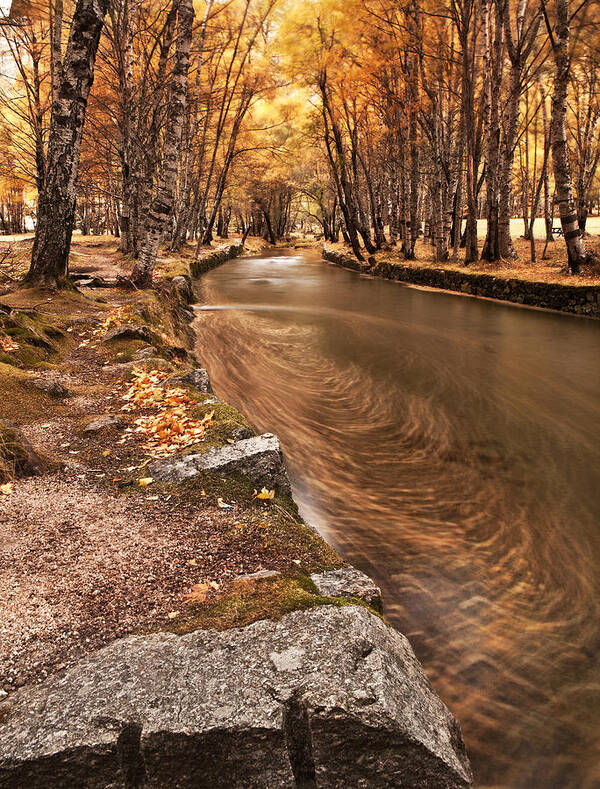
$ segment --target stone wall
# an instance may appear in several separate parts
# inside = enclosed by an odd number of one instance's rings
[[[514,278],[497,277],[492,274],[485,274],[442,268],[412,266],[408,264],[396,264],[380,261],[372,265],[362,264],[351,255],[324,247],[322,256],[327,260],[346,268],[391,280],[437,288],[484,297],[593,317],[600,317],[600,286],[564,285],[555,283],[535,282]]]
[[[228,261],[241,255],[243,251],[243,244],[233,244],[221,247],[197,260],[190,262],[190,270],[193,277],[197,277],[206,272]]]

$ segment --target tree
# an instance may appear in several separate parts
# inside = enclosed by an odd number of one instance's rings
[[[559,206],[560,218],[567,249],[569,267],[572,273],[577,273],[581,265],[587,262],[588,255],[579,225],[573,193],[566,126],[571,59],[570,46],[570,31],[571,19],[569,5],[569,0],[555,0],[556,23],[554,31],[549,20],[544,0],[541,1],[550,39],[555,65],[550,137],[556,194],[556,200]]]
[[[143,288],[151,286],[153,273],[159,246],[168,220],[172,212],[177,178],[180,148],[186,106],[188,75],[194,16],[193,0],[175,0],[177,12],[177,39],[171,84],[169,94],[162,162],[157,192],[146,218],[141,251],[130,280],[138,287]]]
[[[60,287],[66,285],[68,260],[75,215],[76,187],[82,136],[88,97],[93,82],[95,60],[109,0],[78,0],[72,19],[67,45],[59,76],[55,80],[45,182],[38,198],[38,218],[30,268],[25,281],[29,285]]]

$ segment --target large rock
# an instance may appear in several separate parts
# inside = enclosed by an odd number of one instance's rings
[[[117,430],[125,426],[121,418],[117,416],[108,414],[97,417],[86,424],[83,430],[84,434],[95,434],[107,430]]]
[[[320,594],[331,597],[339,597],[347,599],[357,598],[362,600],[377,610],[381,611],[383,607],[381,590],[368,575],[354,567],[350,566],[317,574],[312,574],[311,578]]]
[[[36,377],[32,382],[36,388],[52,397],[59,399],[65,399],[73,396],[73,392],[61,381],[54,377],[47,376],[45,377]]]
[[[170,284],[173,294],[184,304],[188,305],[194,303],[196,299],[193,289],[191,277],[186,275],[180,275],[173,278]]]
[[[46,464],[32,446],[15,423],[9,420],[0,420],[0,483],[4,483],[13,477],[24,477],[44,474]]]
[[[152,342],[152,337],[148,328],[144,325],[123,324],[108,330],[102,338],[103,342],[119,339],[126,339],[141,340],[150,343]]]
[[[236,473],[247,477],[260,487],[277,488],[280,492],[290,493],[290,485],[278,439],[270,433],[238,441],[231,445],[213,448],[201,454],[190,454],[161,460],[149,466],[149,473],[156,481],[179,482],[202,473],[220,473],[227,474]]]
[[[165,385],[172,386],[177,386],[184,385],[191,386],[202,392],[214,393],[213,391],[209,375],[206,369],[202,368],[195,368],[184,375],[168,379],[165,381]]]
[[[290,614],[278,622],[266,621],[224,632],[199,631],[183,636],[160,634],[125,638],[101,650],[61,675],[54,675],[42,685],[21,689],[0,704],[0,787],[38,789],[76,787],[179,787],[218,789],[264,787],[268,789],[378,787],[446,789],[471,786],[470,769],[458,725],[429,684],[406,639],[363,608],[327,606]]]

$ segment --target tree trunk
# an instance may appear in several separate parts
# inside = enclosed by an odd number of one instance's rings
[[[66,285],[68,259],[75,216],[76,182],[79,166],[81,142],[88,96],[93,81],[95,60],[109,0],[78,0],[73,16],[67,46],[53,105],[47,160],[47,177],[38,201],[38,218],[30,268],[25,280],[28,284],[58,287]]]
[[[489,75],[486,79],[486,98],[490,108],[486,156],[487,188],[487,229],[486,238],[481,257],[491,262],[500,260],[499,229],[499,190],[498,167],[501,134],[500,111],[504,47],[503,24],[500,5],[496,3],[495,26],[495,31],[492,54],[485,65],[489,68]]]
[[[551,132],[551,146],[556,192],[564,238],[566,243],[569,267],[572,273],[578,273],[580,266],[588,260],[587,252],[578,223],[573,194],[566,129],[567,105],[570,71],[570,23],[569,0],[555,0],[556,22],[553,40],[553,51],[555,63],[554,91],[552,101]]]
[[[162,166],[159,178],[157,194],[152,203],[145,222],[143,245],[132,275],[132,280],[137,287],[145,288],[150,287],[159,247],[169,218],[172,213],[177,176],[180,146],[186,106],[187,86],[194,13],[192,0],[179,0],[177,11],[177,40],[167,112]]]

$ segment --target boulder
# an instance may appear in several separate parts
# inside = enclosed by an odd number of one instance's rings
[[[203,453],[197,453],[173,457],[158,461],[148,466],[149,474],[157,481],[179,482],[202,473],[240,474],[249,478],[259,487],[275,488],[284,493],[290,493],[290,485],[278,439],[271,433],[238,441],[230,445],[210,449]]]
[[[193,289],[191,277],[182,275],[180,275],[173,278],[170,283],[171,289],[176,298],[184,304],[188,305],[194,303],[196,299]]]
[[[116,430],[122,428],[124,425],[123,421],[117,416],[111,415],[104,415],[90,421],[84,428],[83,431],[86,434],[93,434],[98,433],[104,430],[111,429]]]
[[[9,420],[0,420],[0,483],[4,483],[13,477],[24,477],[44,474],[45,464],[42,458],[36,452],[15,423]]]
[[[120,639],[39,685],[22,688],[0,703],[0,787],[69,789],[74,786],[232,789],[251,787],[325,789],[353,787],[455,788],[471,786],[471,772],[458,725],[431,687],[406,639],[364,608],[325,606],[291,613],[277,622],[266,620],[228,631],[198,631],[182,636],[162,633]]]
[[[106,332],[102,339],[103,342],[106,342],[117,339],[127,339],[142,340],[149,343],[152,342],[151,334],[148,328],[144,325],[123,324],[119,326],[114,327]]]
[[[184,385],[191,386],[202,392],[212,393],[213,391],[208,372],[203,368],[195,368],[182,376],[169,379],[164,383],[170,386],[179,386]]]
[[[369,576],[354,567],[350,566],[311,575],[311,579],[321,595],[332,597],[339,597],[347,599],[357,598],[362,600],[380,612],[383,606],[381,590]]]
[[[32,383],[38,390],[42,391],[52,397],[59,399],[65,399],[73,396],[73,392],[64,384],[58,379],[50,377],[40,377],[33,379]]]

